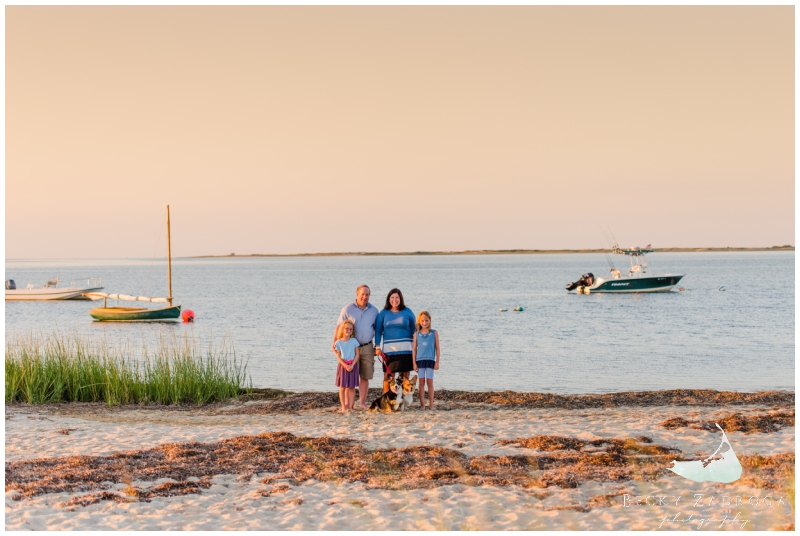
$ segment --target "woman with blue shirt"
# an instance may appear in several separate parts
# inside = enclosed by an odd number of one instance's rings
[[[395,373],[404,373],[406,379],[413,368],[412,349],[413,336],[416,330],[416,318],[412,311],[405,306],[402,294],[399,289],[395,288],[388,293],[384,308],[378,315],[375,326],[375,346],[380,349],[386,363],[383,390],[385,394],[389,389],[389,381],[393,380]]]

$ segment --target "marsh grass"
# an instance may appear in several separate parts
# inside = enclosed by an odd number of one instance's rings
[[[25,335],[9,337],[6,342],[5,369],[5,403],[23,402],[34,404],[61,402],[104,402],[110,405],[135,404],[201,404],[233,398],[253,387],[246,370],[248,364],[237,359],[232,342],[226,338],[216,348],[211,341],[205,349],[191,337],[160,337],[152,349],[144,345],[136,351],[130,343],[114,348],[104,340],[96,341],[75,335],[30,333]]]

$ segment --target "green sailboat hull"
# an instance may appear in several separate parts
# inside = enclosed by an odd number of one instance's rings
[[[96,308],[89,311],[90,315],[97,321],[135,322],[154,321],[175,321],[180,319],[181,313],[181,306],[172,306],[160,309],[155,309],[124,307],[106,307]]]

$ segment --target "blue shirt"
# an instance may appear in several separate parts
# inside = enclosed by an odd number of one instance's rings
[[[431,330],[427,335],[417,331],[416,338],[417,336],[416,342],[417,346],[416,351],[416,363],[423,368],[433,368],[436,359],[435,344],[435,330]]]
[[[388,356],[400,354],[408,354],[412,353],[412,349],[413,335],[416,330],[416,319],[414,314],[408,307],[403,310],[395,313],[387,309],[381,310],[376,320],[375,327],[375,344],[381,347],[383,353]]]
[[[367,304],[366,308],[363,310],[354,302],[344,307],[341,312],[337,323],[337,327],[342,324],[345,320],[349,319],[353,321],[355,330],[355,338],[360,345],[365,344],[372,341],[375,333],[375,325],[379,312],[377,308],[370,303]]]
[[[351,361],[355,359],[355,353],[358,347],[358,343],[356,339],[351,337],[348,341],[340,340],[342,339],[336,341],[335,346],[342,360],[347,361]]]

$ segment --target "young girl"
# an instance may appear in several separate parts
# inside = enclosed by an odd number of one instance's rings
[[[434,370],[439,370],[440,350],[438,332],[431,329],[431,315],[426,311],[422,311],[417,317],[417,331],[414,335],[413,346],[413,356],[414,370],[418,372],[419,382],[419,397],[422,411],[426,409],[425,400],[425,388],[426,382],[428,389],[428,410],[434,410],[434,388],[433,384]]]
[[[358,343],[354,336],[355,332],[353,320],[347,319],[340,325],[335,345],[338,363],[335,385],[339,388],[339,395],[342,413],[347,413],[353,410],[355,399],[355,389],[359,384],[359,361]]]

